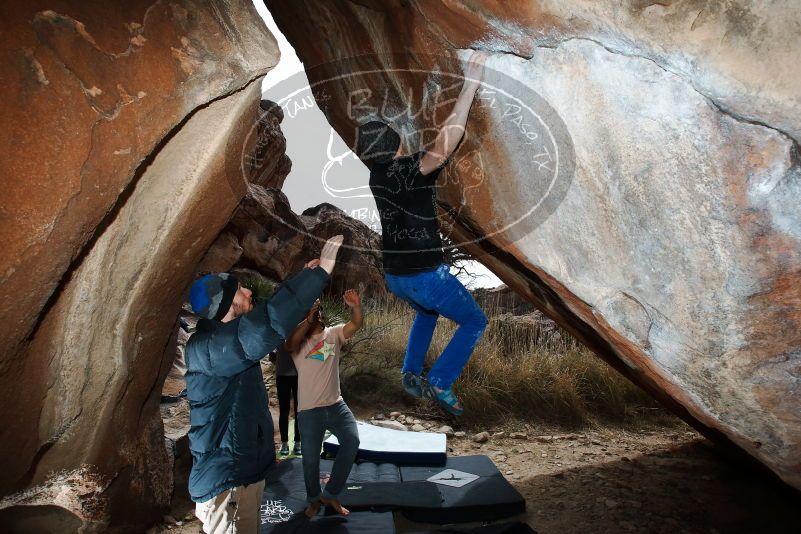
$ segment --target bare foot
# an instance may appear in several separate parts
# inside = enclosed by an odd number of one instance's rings
[[[304,513],[307,517],[311,518],[315,517],[318,513],[320,509],[321,505],[321,501],[319,500],[309,504]]]
[[[344,236],[340,234],[329,239],[322,248],[319,265],[330,275],[332,273],[336,260],[339,249],[343,242]]]
[[[338,513],[344,516],[349,514],[349,510],[343,506],[341,504],[338,500],[332,499],[321,498],[321,502],[327,506],[331,507]]]

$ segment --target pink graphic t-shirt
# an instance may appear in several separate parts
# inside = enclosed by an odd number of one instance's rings
[[[328,327],[321,333],[310,337],[302,343],[298,350],[291,355],[298,373],[298,411],[331,405],[341,400],[340,386],[338,366],[340,357],[341,347],[346,340],[343,331],[345,324],[339,324],[332,327]]]

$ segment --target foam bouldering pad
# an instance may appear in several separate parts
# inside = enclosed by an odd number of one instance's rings
[[[436,485],[430,482],[422,481],[407,484],[401,482],[399,467],[392,464],[376,464],[367,462],[352,465],[349,476],[340,496],[340,501],[346,507],[353,510],[371,510],[437,508],[441,505],[441,495]],[[297,506],[288,506],[289,511],[305,505],[306,493],[301,459],[288,459],[277,464],[268,474],[266,478],[264,500],[281,500],[281,504],[300,502]],[[334,462],[330,460],[320,460],[320,479],[323,487],[330,474]],[[275,505],[269,504],[269,508],[274,509]]]
[[[401,482],[399,466],[386,462],[382,463],[364,462],[354,463],[347,480],[348,483],[369,482]],[[333,460],[323,459],[320,462],[321,479],[323,473],[330,473],[333,467]]]
[[[442,503],[442,496],[434,483],[424,481],[406,483],[398,482],[368,482],[347,484],[340,495],[340,501],[346,508],[354,510],[400,510],[439,509]]]
[[[303,508],[284,519],[284,514],[270,515],[263,513],[260,534],[368,534],[381,533],[394,534],[395,530],[393,514],[389,512],[352,512],[347,516],[334,515],[328,516],[319,515],[309,520],[303,512],[307,503],[303,503]]]
[[[306,495],[305,485],[303,475],[302,460],[298,458],[294,458],[274,463],[272,468],[268,472],[265,478],[265,500],[268,496],[281,498],[292,497],[301,501],[305,501]]]
[[[450,457],[443,467],[417,466],[401,466],[400,470],[403,483],[424,481],[436,483],[443,500],[440,509],[425,509],[403,510],[404,516],[413,521],[438,524],[488,521],[511,517],[525,512],[525,501],[521,494],[505,479],[494,464],[487,456],[478,455],[474,456]]]
[[[292,458],[276,463],[268,473],[265,480],[266,492],[273,496],[286,497],[290,496],[300,500],[305,500],[306,492],[301,458]],[[346,484],[382,482],[387,483],[401,483],[399,466],[389,463],[382,463],[378,464],[367,462],[352,465]],[[320,459],[320,471],[321,487],[325,485],[333,467],[333,460]]]
[[[449,529],[407,532],[407,534],[536,534],[536,531],[526,524],[521,522],[510,522],[508,523],[501,523],[478,527],[462,529]]]
[[[260,510],[261,534],[317,534],[330,533],[353,534],[385,532],[394,533],[394,520],[391,512],[354,511],[346,517],[335,515],[324,515],[327,510],[324,506],[317,517],[310,519],[303,513],[307,506],[301,459],[290,459],[278,463],[269,471],[265,481],[265,489]],[[358,472],[363,476],[367,473],[391,473],[389,468],[367,467]],[[327,474],[321,464],[321,478]]]
[[[357,460],[364,460],[372,462],[389,462],[399,465],[426,465],[437,466],[444,465],[447,459],[446,437],[444,434],[427,432],[410,432],[385,428],[361,422],[357,422],[360,441],[360,446],[357,455]],[[323,452],[335,455],[339,447],[338,440],[332,435],[323,442]]]

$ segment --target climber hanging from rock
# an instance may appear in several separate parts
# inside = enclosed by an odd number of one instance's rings
[[[383,262],[386,285],[397,296],[409,303],[416,312],[405,355],[402,371],[402,386],[412,396],[430,398],[454,415],[462,415],[463,407],[451,388],[466,364],[487,324],[486,317],[464,285],[451,273],[446,265],[436,215],[436,179],[463,136],[468,114],[483,73],[486,53],[475,51],[469,58],[461,91],[451,114],[440,129],[431,150],[403,156],[400,137],[389,124],[374,120],[359,126],[355,152],[370,170],[370,186],[381,218]],[[425,377],[422,376],[423,364],[439,315],[452,320],[459,325],[448,345]]]
[[[257,533],[260,525],[259,510],[266,472],[275,459],[273,425],[259,361],[285,340],[302,320],[329,281],[344,236],[338,235],[326,241],[319,259],[308,262],[302,271],[279,286],[267,301],[253,305],[251,291],[242,287],[234,276],[227,273],[205,275],[193,283],[190,292],[190,303],[195,313],[201,316],[196,332],[189,338],[186,347],[186,380],[191,426],[189,437],[193,462],[189,480],[189,492],[196,505],[196,515],[202,520],[204,533],[228,532]]]

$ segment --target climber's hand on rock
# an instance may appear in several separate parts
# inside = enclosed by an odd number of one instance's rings
[[[478,84],[482,79],[485,63],[488,57],[487,53],[482,51],[476,50],[471,55],[468,60],[465,70],[466,83],[471,83]]]

